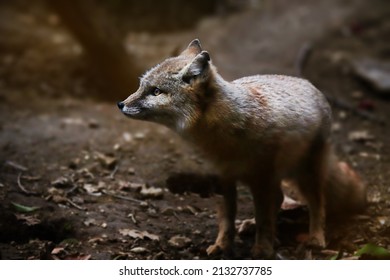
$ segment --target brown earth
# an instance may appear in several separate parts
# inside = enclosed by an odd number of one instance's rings
[[[153,124],[126,119],[116,108],[115,102],[102,102],[91,98],[102,88],[87,68],[81,48],[65,30],[56,17],[42,5],[28,6],[23,0],[10,3],[2,3],[0,7],[0,251],[1,259],[208,259],[205,249],[213,242],[217,232],[215,202],[218,185],[214,169],[207,161],[207,156],[199,153],[166,128]],[[302,74],[333,99],[334,119],[334,144],[340,157],[354,166],[368,186],[369,207],[364,214],[328,228],[328,249],[307,254],[300,242],[307,233],[307,212],[304,207],[281,212],[278,219],[278,233],[277,257],[288,259],[327,259],[336,255],[340,258],[354,258],[355,251],[369,243],[390,249],[390,134],[386,124],[390,119],[390,102],[356,77],[351,69],[350,60],[367,56],[389,61],[390,5],[384,1],[341,1],[264,1],[264,5],[247,7],[239,12],[217,14],[202,19],[191,29],[152,33],[129,31],[126,40],[128,49],[143,63],[145,69],[184,47],[192,38],[200,38],[205,49],[209,51],[221,74],[229,79],[257,73],[273,73],[297,75],[297,68],[303,67]],[[251,196],[245,186],[240,186],[238,224],[252,217]],[[236,259],[248,259],[254,234],[249,233],[236,238]],[[356,139],[351,132],[362,131]],[[156,25],[160,19],[152,15]]]

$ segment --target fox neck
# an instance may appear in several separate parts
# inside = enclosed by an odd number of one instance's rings
[[[239,103],[243,102],[243,89],[225,80],[215,71],[209,83],[205,88],[205,92],[201,93],[202,97],[199,107],[191,124],[186,129],[182,131],[183,136],[195,137],[196,139],[201,134],[211,133],[215,135],[215,133],[230,133],[232,129],[238,129],[244,125],[244,119],[246,114],[242,114],[239,110],[244,107]]]

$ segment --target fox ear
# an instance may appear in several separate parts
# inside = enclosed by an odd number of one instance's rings
[[[209,69],[210,65],[209,66],[210,57],[208,52],[206,51],[202,51],[202,52],[198,54],[186,68],[186,70],[183,76],[183,80],[187,83],[189,83],[193,80],[204,74]]]
[[[199,39],[194,39],[188,46],[188,47],[180,54],[185,56],[192,55],[192,56],[197,55],[202,52],[202,48]]]

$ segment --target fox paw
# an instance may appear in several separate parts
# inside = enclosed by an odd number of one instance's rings
[[[216,243],[208,247],[206,251],[209,257],[210,256],[215,256],[222,255],[231,256],[233,255],[233,251],[231,247],[232,246],[227,246],[223,247],[219,244]]]
[[[313,236],[311,237],[310,237],[308,241],[307,246],[313,249],[321,249],[325,248],[326,245],[325,240],[323,237],[319,237]]]
[[[252,248],[252,255],[253,259],[275,259],[275,253],[273,247],[269,244],[265,244],[261,245],[259,244],[255,244]]]

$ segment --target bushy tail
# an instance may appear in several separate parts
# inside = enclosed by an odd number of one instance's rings
[[[350,166],[346,163],[333,158],[329,162],[329,166],[327,180],[325,188],[326,205],[327,215],[330,219],[337,218],[348,215],[363,212],[367,204],[367,198],[366,187],[360,178]]]
[[[328,167],[326,180],[324,188],[325,194],[326,215],[328,220],[335,221],[345,218],[351,215],[363,212],[367,205],[366,191],[366,187],[359,177],[347,163],[337,160],[335,156],[332,153],[328,159]],[[282,189],[285,196],[284,201],[282,205],[282,209],[292,209],[300,205],[305,205],[306,203],[305,198],[299,193],[299,189],[296,181],[287,179],[282,181]]]

